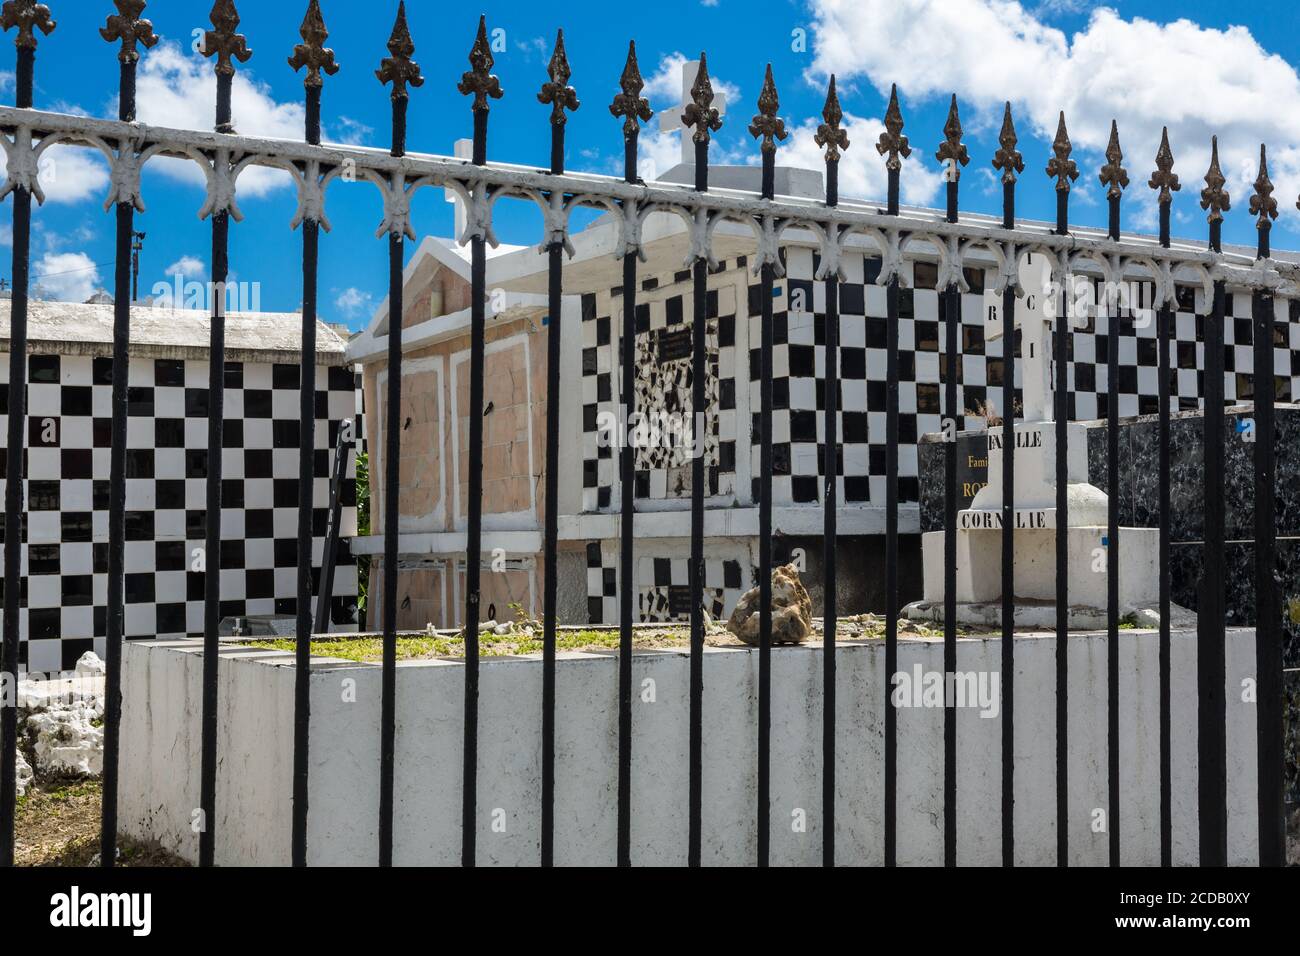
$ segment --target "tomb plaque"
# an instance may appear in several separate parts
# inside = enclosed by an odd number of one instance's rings
[[[692,349],[692,329],[688,327],[677,330],[665,330],[658,333],[657,342],[657,356],[660,365],[690,357]]]
[[[669,614],[674,617],[680,617],[689,616],[691,612],[691,588],[687,585],[670,585],[668,589],[668,606]]]

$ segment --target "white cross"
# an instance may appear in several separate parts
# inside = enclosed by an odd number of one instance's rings
[[[1051,322],[1044,311],[1044,301],[1049,292],[1050,267],[1041,252],[1023,256],[1020,266],[1020,278],[1026,295],[1017,299],[1012,327],[1008,329],[1001,315],[1001,297],[988,293],[989,304],[996,310],[997,320],[989,323],[985,340],[992,341],[1004,335],[1013,335],[1016,327],[1022,330],[1021,356],[1023,409],[1022,417],[1025,422],[1048,421],[1053,419],[1051,371]]]
[[[660,128],[664,131],[681,131],[681,164],[693,165],[695,160],[694,143],[692,137],[692,128],[686,126],[681,120],[687,106],[693,102],[691,92],[699,67],[699,61],[690,60],[682,63],[682,88],[681,105],[675,109],[661,111],[659,115]],[[717,109],[720,116],[725,115],[726,109],[725,94],[716,90],[712,106]]]

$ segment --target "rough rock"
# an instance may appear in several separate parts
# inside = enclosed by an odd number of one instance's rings
[[[25,794],[33,779],[33,773],[31,768],[21,751],[16,754],[17,780],[17,794],[20,798]]]
[[[801,582],[796,565],[791,564],[772,569],[772,642],[779,644],[801,643],[812,635],[812,605],[810,597]],[[729,631],[746,644],[758,646],[760,621],[759,606],[760,589],[756,586],[744,594],[738,602],[726,626]]]
[[[59,705],[30,716],[27,721],[27,734],[34,739],[34,750],[36,769],[43,774],[71,774],[96,777],[102,773],[103,755],[102,700],[78,700],[68,705]]]
[[[75,666],[75,673],[79,675],[106,675],[106,664],[92,651],[86,651],[78,660]]]

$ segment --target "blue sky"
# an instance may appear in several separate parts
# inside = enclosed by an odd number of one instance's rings
[[[884,164],[873,148],[890,82],[898,82],[913,153],[904,170],[904,201],[939,205],[941,185],[935,159],[950,93],[957,93],[972,159],[962,178],[962,208],[996,213],[1001,196],[990,167],[1004,98],[1012,98],[1026,164],[1017,201],[1022,216],[1054,216],[1054,195],[1044,171],[1057,109],[1065,108],[1081,173],[1072,198],[1072,222],[1104,225],[1104,191],[1095,179],[1111,117],[1117,117],[1132,183],[1126,198],[1126,227],[1151,229],[1154,209],[1146,183],[1162,124],[1167,123],[1184,188],[1175,198],[1175,233],[1194,238],[1206,234],[1198,201],[1211,133],[1218,133],[1233,202],[1224,233],[1228,241],[1255,242],[1247,205],[1260,141],[1267,141],[1282,216],[1275,230],[1275,247],[1300,247],[1300,80],[1294,68],[1300,57],[1290,4],[1118,2],[1104,7],[1078,0],[707,0],[651,4],[486,2],[475,8],[412,0],[407,13],[426,84],[411,93],[409,147],[444,154],[472,128],[468,100],[456,92],[481,8],[506,47],[495,55],[505,97],[492,105],[489,158],[538,166],[548,163],[548,108],[536,102],[556,28],[562,26],[581,106],[567,128],[569,168],[615,173],[621,166],[620,122],[608,114],[629,39],[634,37],[656,111],[675,102],[674,58],[707,50],[712,74],[730,96],[725,124],[715,140],[715,162],[757,162],[758,152],[746,130],[767,61],[772,63],[791,137],[778,162],[818,164],[812,141],[829,71],[837,72],[851,143],[841,168],[844,194],[881,199]],[[56,153],[49,201],[36,212],[32,270],[50,297],[76,298],[112,282],[113,218],[102,210],[108,169],[90,153]],[[341,72],[325,81],[325,139],[387,146],[390,102],[374,76],[396,9],[395,0],[321,2]],[[36,106],[103,117],[116,116],[117,61],[97,31],[112,8],[108,0],[49,0],[59,28],[39,43]],[[336,184],[326,206],[335,230],[322,240],[320,296],[322,317],[360,327],[386,289],[386,244],[373,236],[380,214],[378,193],[368,184]],[[243,132],[300,137],[302,81],[286,66],[306,2],[245,3],[239,4],[253,59],[241,67],[235,98],[236,126]],[[192,32],[208,25],[209,0],[154,0],[146,10],[163,40],[141,63],[141,119],[167,125],[210,127],[214,84],[210,62],[191,52]],[[293,310],[300,302],[300,237],[287,229],[296,203],[286,180],[263,171],[241,180],[239,202],[246,219],[231,229],[231,266],[236,280],[259,283],[262,309]],[[195,216],[203,197],[192,170],[175,163],[146,171],[142,292],[178,273],[202,281],[210,258],[210,227]],[[453,216],[440,190],[423,190],[412,213],[419,235],[449,235]],[[504,213],[497,231],[503,242],[533,243],[540,222],[533,211],[521,208]],[[644,152],[663,169],[676,153],[675,134],[647,133]],[[11,102],[14,50],[8,34],[0,58],[0,98]],[[0,215],[0,243],[10,244],[10,214]],[[0,250],[0,276],[9,276],[8,250]]]

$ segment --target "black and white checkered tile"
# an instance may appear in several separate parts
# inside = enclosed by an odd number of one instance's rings
[[[208,383],[207,361],[132,358],[129,369],[125,581],[125,635],[136,639],[201,633],[203,624],[203,568],[220,564],[222,615],[295,614],[299,417],[299,367],[291,364],[227,363],[225,377],[224,469],[221,555],[204,556]],[[102,652],[106,628],[112,359],[71,355],[31,355],[29,365],[24,593],[20,615],[21,663],[30,670],[57,670],[71,665],[87,649]],[[358,390],[352,370],[340,367],[317,369],[314,540],[315,561],[319,563],[326,527],[332,459],[340,422],[356,419]],[[345,540],[341,541],[331,618],[340,625],[352,622],[357,583],[355,564]],[[355,529],[355,462],[351,462],[343,492],[345,534]],[[16,470],[0,455],[0,488]],[[6,426],[8,408],[0,405],[0,429]],[[2,363],[0,386],[7,384],[7,363]]]
[[[635,406],[642,435],[651,436],[634,449],[635,495],[640,500],[690,499],[691,460],[687,443],[693,440],[691,344],[694,327],[689,269],[667,277],[643,279],[638,292],[636,317]],[[617,430],[619,388],[617,331],[621,318],[622,289],[582,296],[584,509],[595,512],[611,508],[618,463],[610,429]],[[736,348],[736,290],[711,277],[706,306],[706,416],[703,441],[707,496],[726,496],[735,493],[737,432],[736,383],[741,377]],[[744,259],[721,263],[713,275],[729,279],[728,272],[744,268]]]
[[[1159,365],[1158,328],[1152,312],[1140,310],[1152,302],[1150,286],[1142,284],[1134,308],[1121,309],[1117,321],[1119,333],[1119,415],[1124,416],[1159,413]],[[1081,317],[1071,337],[1068,367],[1070,417],[1075,420],[1101,419],[1108,414],[1108,363],[1111,321],[1105,314]],[[1180,284],[1170,349],[1171,402],[1177,410],[1201,408],[1204,383],[1206,313],[1211,310],[1200,287]],[[1231,404],[1254,399],[1252,301],[1249,294],[1230,294],[1226,297],[1224,334],[1225,402]],[[1300,392],[1300,303],[1276,298],[1274,338],[1275,397],[1279,401],[1292,401]]]
[[[637,591],[636,620],[647,623],[687,622],[690,616],[690,559],[682,553],[640,554],[636,560],[635,578]],[[704,600],[706,611],[716,620],[726,621],[745,590],[753,586],[753,569],[745,570],[750,561],[737,550],[725,553],[705,554]],[[619,619],[617,580],[618,556],[617,547],[593,541],[587,543],[588,614],[590,623],[615,624]]]
[[[824,473],[825,283],[814,279],[819,257],[809,248],[789,247],[783,251],[788,275],[776,283],[773,307],[773,500],[780,504],[819,503]],[[848,253],[840,289],[839,497],[843,503],[884,503],[887,354],[885,289],[874,284],[881,268],[878,258]],[[944,357],[944,304],[937,290],[937,267],[930,262],[905,263],[910,288],[901,290],[898,342],[900,500],[918,500],[917,439],[941,428]],[[976,409],[1000,406],[1004,367],[1000,344],[985,348],[985,272],[967,269],[968,293],[963,294],[958,367],[958,428],[974,426]],[[1158,412],[1158,355],[1156,322],[1139,311],[1151,303],[1150,285],[1138,284],[1137,300],[1118,317],[1121,416]],[[1199,408],[1203,391],[1205,304],[1200,286],[1180,285],[1171,352],[1171,392],[1179,409]],[[1100,315],[1078,325],[1070,337],[1070,418],[1085,421],[1106,416],[1108,318]],[[760,285],[745,271],[748,350],[734,358],[745,367],[718,361],[718,402],[723,415],[735,409],[735,385],[728,382],[728,369],[749,382],[751,476],[759,470]],[[1228,295],[1225,331],[1225,398],[1229,403],[1250,400],[1254,394],[1250,295]],[[1275,392],[1279,401],[1290,401],[1300,393],[1300,304],[1278,299],[1275,338]],[[609,323],[593,298],[583,308],[593,346],[608,351],[583,358],[589,402],[608,400],[616,356],[609,352]],[[617,621],[617,591],[612,554],[588,569],[591,621]],[[613,457],[588,462],[589,509],[608,508],[617,471]],[[648,598],[644,583],[638,586],[641,618],[656,619],[671,591]],[[657,330],[655,307],[643,304],[646,332]],[[690,289],[671,289],[685,301],[673,310],[689,315]],[[1015,384],[1018,403],[1023,373],[1018,365]],[[638,582],[655,578],[638,565]],[[757,501],[757,479],[746,502]],[[1014,332],[1014,349],[1020,355],[1020,332]],[[591,458],[596,458],[594,437],[589,435]],[[679,272],[672,282],[684,282],[690,275]],[[646,293],[660,283],[646,279]],[[726,268],[745,269],[743,259]],[[719,346],[729,341],[720,327]]]

